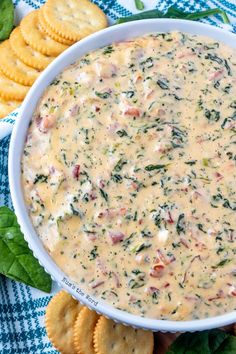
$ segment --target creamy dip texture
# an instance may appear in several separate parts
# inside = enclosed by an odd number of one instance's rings
[[[225,313],[236,309],[236,87],[236,53],[226,46],[208,38],[173,32],[165,34],[152,34],[129,41],[114,44],[88,54],[64,70],[45,91],[34,114],[25,145],[22,160],[22,181],[25,199],[32,222],[50,255],[62,270],[84,290],[120,309],[142,316],[161,319],[183,320],[204,318]]]

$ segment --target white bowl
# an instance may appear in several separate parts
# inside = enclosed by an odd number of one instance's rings
[[[206,35],[218,41],[221,41],[230,46],[236,48],[236,36],[230,32],[208,25],[196,22],[182,20],[158,19],[145,20],[132,22],[110,27],[94,34],[78,42],[68,49],[62,54],[52,63],[48,67],[34,84],[25,99],[15,125],[11,138],[9,157],[9,178],[11,194],[13,203],[18,220],[26,240],[41,264],[57,283],[82,303],[98,312],[114,320],[134,327],[138,327],[155,331],[159,330],[172,332],[181,331],[196,331],[219,327],[236,322],[236,311],[215,317],[197,320],[187,321],[176,321],[151,319],[133,315],[115,308],[101,301],[89,296],[64,274],[55,263],[44,248],[42,243],[36,233],[29,217],[23,196],[21,181],[20,162],[28,126],[34,111],[37,103],[45,89],[55,77],[67,66],[88,52],[115,42],[124,40],[152,32],[166,32],[175,30],[200,35]]]

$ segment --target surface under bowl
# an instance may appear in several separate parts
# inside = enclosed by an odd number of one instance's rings
[[[227,45],[236,48],[236,36],[231,33],[212,26],[190,21],[162,19],[160,20],[153,19],[126,23],[124,24],[111,27],[96,33],[80,41],[68,49],[62,54],[52,63],[48,67],[40,76],[30,90],[22,105],[21,111],[17,119],[11,138],[9,157],[9,178],[11,194],[13,203],[18,220],[26,240],[41,264],[57,283],[82,303],[98,312],[116,321],[129,325],[155,331],[159,330],[172,332],[181,331],[198,331],[222,326],[236,322],[236,311],[215,317],[198,320],[188,321],[177,321],[161,320],[139,317],[117,309],[99,300],[88,295],[75,283],[68,278],[58,267],[45,249],[34,229],[28,214],[24,201],[21,183],[21,168],[20,170],[21,157],[29,124],[37,103],[45,89],[56,76],[66,67],[88,52],[110,44],[114,42],[125,40],[138,36],[153,32],[158,32],[179,31],[191,34],[205,35],[218,41],[222,41]]]

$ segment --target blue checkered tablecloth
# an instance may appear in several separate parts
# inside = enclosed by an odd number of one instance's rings
[[[53,293],[59,289],[55,283],[51,295],[48,295],[42,292],[22,284],[10,280],[0,275],[0,354],[43,354],[41,353],[53,354],[57,353],[50,344],[46,335],[44,324],[44,315],[45,309]],[[219,7],[226,11],[230,18],[232,25],[232,31],[236,31],[236,0],[164,0],[143,0],[146,10],[157,8],[164,11],[171,5],[177,5],[180,9],[191,12],[199,10],[204,10],[210,7]],[[18,112],[16,111],[4,119],[0,120],[0,205],[5,205],[12,207],[8,182],[7,163],[10,134],[17,116]],[[109,17],[111,23],[119,17],[128,16],[137,11],[132,0],[94,0]],[[23,16],[33,9],[39,8],[46,0],[14,0],[16,11],[16,23],[18,23]],[[204,22],[219,26],[221,23],[218,16],[212,18],[202,20]]]

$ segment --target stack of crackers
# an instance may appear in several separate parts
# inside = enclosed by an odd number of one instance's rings
[[[153,333],[142,330],[129,327],[114,322],[81,305],[78,301],[74,300],[66,291],[61,291],[53,297],[48,306],[46,312],[46,318],[45,323],[48,336],[54,346],[60,353],[67,354],[119,354],[123,353],[128,354],[153,354],[154,340]]]
[[[0,45],[0,118],[4,117],[20,105],[30,87],[38,77],[43,70],[61,53],[71,45],[82,38],[107,26],[107,20],[105,14],[101,11],[99,7],[87,0],[72,0],[68,1],[64,0],[48,0],[46,4],[39,10],[33,11],[23,18],[19,26],[14,29],[11,34],[9,39],[4,41]]]

